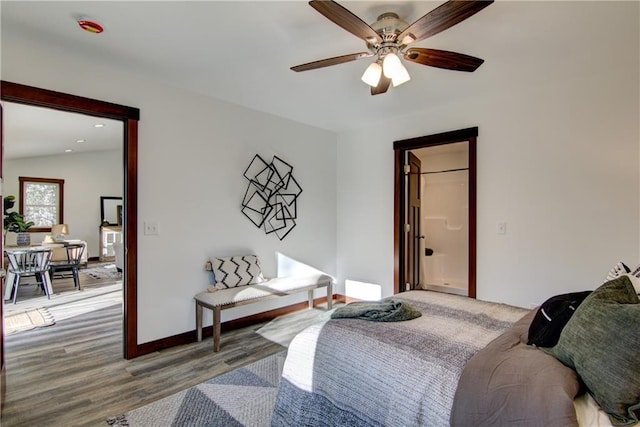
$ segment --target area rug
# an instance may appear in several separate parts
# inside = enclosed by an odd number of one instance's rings
[[[52,325],[55,324],[55,319],[44,306],[43,308],[31,309],[9,315],[4,318],[4,335],[10,335],[19,332]]]
[[[85,269],[81,269],[80,272],[86,274],[95,279],[122,279],[122,273],[117,271],[115,264],[105,264],[103,265],[99,265],[94,267],[90,267]]]
[[[121,427],[206,426],[210,427],[223,426],[270,426],[279,383],[286,352],[281,352],[212,379],[188,389],[107,420],[108,425]]]

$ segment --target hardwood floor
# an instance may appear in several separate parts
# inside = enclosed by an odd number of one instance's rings
[[[122,355],[122,310],[120,301],[107,307],[58,321],[55,325],[20,333],[6,337],[6,398],[2,405],[1,425],[6,427],[17,426],[81,426],[106,425],[106,418],[125,412],[192,386],[218,375],[283,350],[297,332],[311,324],[328,318],[329,314],[324,307],[292,313],[269,322],[223,333],[220,353],[213,353],[211,338],[195,343],[155,352],[127,362]]]

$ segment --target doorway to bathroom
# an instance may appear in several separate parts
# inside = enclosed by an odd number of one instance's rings
[[[477,127],[460,130],[394,142],[395,159],[394,236],[394,287],[396,293],[416,289],[425,289],[476,297],[476,149]]]
[[[421,289],[433,290],[467,296],[468,291],[468,141],[421,148],[409,152],[410,156],[417,158],[421,164],[417,177],[417,189],[409,191],[418,193],[419,198],[420,212],[418,228],[420,232],[416,240],[417,257],[418,285]]]

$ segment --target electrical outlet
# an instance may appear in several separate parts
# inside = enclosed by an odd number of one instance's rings
[[[144,222],[144,235],[158,235],[159,233],[159,226],[157,222],[154,221]]]

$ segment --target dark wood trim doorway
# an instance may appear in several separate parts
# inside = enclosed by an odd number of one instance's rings
[[[96,117],[113,119],[123,122],[124,223],[125,268],[124,287],[123,328],[123,353],[126,360],[138,357],[137,332],[137,208],[138,133],[139,109],[107,102],[4,81],[0,81],[0,100],[27,105],[48,108],[63,111],[83,114]],[[0,170],[2,170],[2,156],[0,156]],[[2,340],[0,345],[4,346],[4,336]],[[1,354],[4,355],[3,347]]]
[[[394,295],[405,290],[403,285],[406,281],[405,260],[407,256],[406,245],[405,221],[406,215],[405,174],[404,169],[406,154],[409,150],[467,141],[469,145],[469,241],[468,255],[469,259],[468,290],[468,297],[476,298],[476,177],[477,149],[476,145],[478,132],[477,126],[443,133],[396,141],[393,142],[394,154],[394,285]]]

